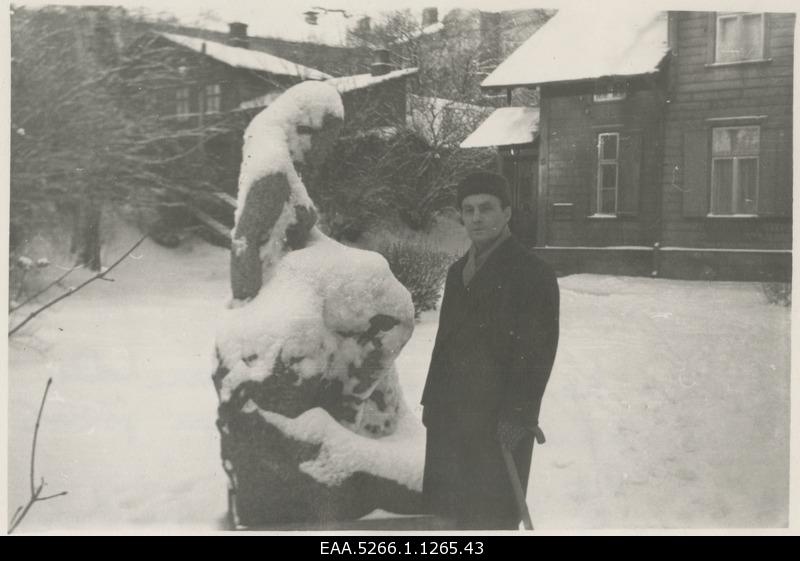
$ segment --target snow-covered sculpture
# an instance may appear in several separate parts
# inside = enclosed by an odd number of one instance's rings
[[[234,300],[221,319],[216,348],[218,366],[213,378],[219,398],[219,419],[223,464],[229,477],[231,515],[237,525],[256,526],[279,522],[336,520],[360,517],[378,508],[395,512],[419,512],[425,430],[406,407],[393,361],[412,334],[414,313],[410,295],[389,270],[387,262],[379,254],[347,247],[325,236],[316,226],[317,214],[297,169],[309,170],[323,162],[339,133],[343,118],[342,100],[334,88],[320,82],[304,82],[291,88],[252,120],[245,133],[235,226],[232,235],[231,283]]]

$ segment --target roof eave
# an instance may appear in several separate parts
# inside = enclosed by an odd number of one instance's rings
[[[572,84],[610,78],[627,78],[657,74],[662,70],[658,68],[650,71],[631,74],[612,74],[593,77],[578,78],[565,80],[538,82],[518,83],[514,83],[495,85],[480,85],[481,89],[486,91],[499,90],[522,87],[536,87],[544,85],[557,85]]]
[[[184,49],[192,53],[203,56],[234,69],[276,76],[282,76],[304,80],[319,80],[321,81],[333,78],[333,76],[312,68],[303,66],[321,76],[312,78],[304,74],[275,72],[258,68],[254,68],[234,64],[213,56],[206,52],[200,51],[176,41],[170,38],[165,32],[153,31],[148,31],[176,46],[176,47]],[[253,51],[256,52],[264,52],[262,51]],[[214,42],[210,41],[202,40],[208,42]]]
[[[655,65],[653,69],[643,72],[624,74],[611,74],[592,77],[585,77],[563,80],[559,80],[539,82],[529,82],[502,84],[480,85],[481,89],[486,91],[499,90],[521,87],[537,87],[543,85],[555,85],[570,84],[580,82],[611,78],[626,78],[651,75],[661,73],[664,69],[665,63],[671,54],[671,50],[667,49],[661,58]]]

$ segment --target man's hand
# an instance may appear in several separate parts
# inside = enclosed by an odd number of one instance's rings
[[[497,436],[500,444],[510,451],[514,451],[522,439],[532,434],[532,432],[527,428],[521,425],[515,424],[505,420],[500,420],[497,425]]]

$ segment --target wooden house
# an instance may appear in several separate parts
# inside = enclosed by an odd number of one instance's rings
[[[523,190],[535,209],[530,244],[562,270],[654,275],[688,278],[789,279],[791,264],[793,13],[655,12],[642,9],[619,14],[568,8],[559,12],[490,74],[481,86],[510,93],[517,88],[539,87],[540,99],[537,124],[531,128],[530,167],[523,180],[511,178],[516,190]]]
[[[130,48],[131,53],[138,50],[161,61],[168,60],[167,71],[154,74],[159,83],[148,88],[155,93],[142,110],[155,114],[171,126],[199,131],[204,135],[200,148],[192,154],[199,166],[187,165],[180,185],[175,185],[164,209],[164,231],[199,220],[212,241],[226,246],[229,242],[229,231],[232,226],[244,128],[256,113],[266,107],[286,89],[304,80],[327,81],[342,94],[348,129],[363,130],[387,127],[405,122],[407,79],[416,75],[417,68],[394,70],[389,63],[385,53],[377,52],[368,73],[335,77],[310,67],[253,48],[244,23],[231,23],[228,40],[224,43],[205,38],[162,31],[151,31],[139,38]],[[174,192],[182,194],[176,204]],[[211,171],[197,172],[202,167]]]

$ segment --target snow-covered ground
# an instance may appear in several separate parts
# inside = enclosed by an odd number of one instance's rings
[[[587,275],[560,278],[562,294],[562,331],[558,355],[540,418],[549,442],[535,449],[529,502],[537,529],[783,526],[787,523],[789,484],[789,309],[766,304],[758,284],[693,282]],[[111,274],[115,282],[97,282],[37,318],[9,342],[9,512],[27,499],[30,440],[45,379],[54,378],[39,437],[36,475],[47,478],[47,492],[69,491],[67,496],[36,504],[17,531],[77,531],[91,529],[210,531],[219,528],[226,509],[226,479],[220,464],[218,435],[214,424],[217,399],[211,382],[212,342],[219,312],[228,297],[228,252],[199,243],[171,251],[147,242]],[[425,312],[397,365],[409,404],[416,413],[436,329],[437,312]]]

